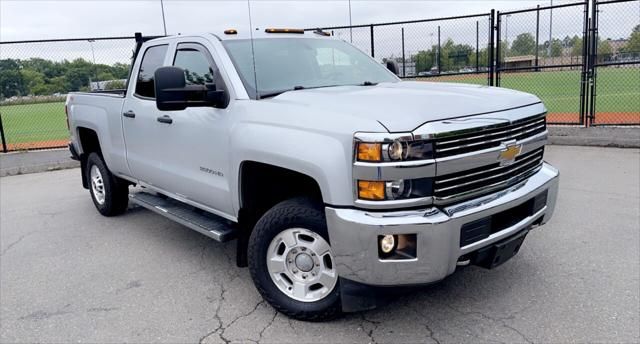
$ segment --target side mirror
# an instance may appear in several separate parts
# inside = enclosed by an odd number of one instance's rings
[[[387,60],[386,63],[386,68],[396,75],[399,75],[399,68],[397,62],[392,60]]]
[[[186,85],[184,70],[178,67],[161,67],[156,70],[154,74],[155,82],[155,91],[157,108],[162,111],[174,111],[183,110],[189,107],[221,107],[226,106],[227,98],[223,90],[216,90],[215,84],[199,85]]]

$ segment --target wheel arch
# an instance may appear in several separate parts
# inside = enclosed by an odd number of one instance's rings
[[[320,185],[316,178],[304,173],[276,165],[247,159],[240,164],[238,178],[239,211],[238,216],[239,229],[237,247],[237,266],[247,266],[247,250],[248,240],[255,224],[265,212],[282,201],[296,197],[303,196],[322,204],[324,199]]]

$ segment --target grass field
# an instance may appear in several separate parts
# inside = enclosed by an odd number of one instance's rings
[[[64,102],[36,104],[0,106],[0,111],[8,145],[10,150],[63,146],[68,138],[68,133],[64,111]],[[501,87],[516,89],[538,95],[545,103],[549,111],[549,119],[553,122],[578,122],[580,90],[580,71],[554,71],[550,72],[524,73],[501,73]],[[597,82],[596,123],[605,124],[640,124],[640,68],[603,68],[598,71]],[[486,84],[486,75],[445,76],[420,79],[427,81],[438,81]]]
[[[500,87],[515,89],[534,94],[543,100],[549,111],[550,121],[567,122],[578,122],[580,105],[580,70],[570,71],[533,72],[523,73],[501,73]],[[640,68],[602,68],[598,70],[596,96],[596,123],[607,124],[640,124]],[[487,81],[486,75],[459,75],[455,76],[445,76],[422,79],[427,81],[460,82],[485,85]]]

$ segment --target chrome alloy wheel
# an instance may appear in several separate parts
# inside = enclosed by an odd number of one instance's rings
[[[271,241],[267,253],[267,265],[270,277],[281,292],[293,299],[303,302],[313,302],[321,300],[331,293],[335,287],[338,279],[330,246],[324,238],[309,230],[301,228],[293,228],[282,231]]]
[[[92,165],[90,171],[90,175],[91,189],[94,196],[97,202],[102,206],[105,202],[105,189],[102,175],[99,169],[96,165]]]

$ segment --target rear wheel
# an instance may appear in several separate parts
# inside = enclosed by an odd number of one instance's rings
[[[128,204],[128,183],[112,174],[107,168],[102,158],[96,153],[91,153],[87,159],[86,166],[87,179],[89,182],[89,189],[94,205],[101,214],[105,216],[113,216],[121,214],[126,211]]]
[[[297,198],[279,203],[267,212],[257,223],[250,237],[248,254],[250,271],[257,288],[265,300],[282,313],[299,320],[318,321],[330,319],[339,315],[341,311],[338,277],[328,237],[323,207],[306,199]]]

